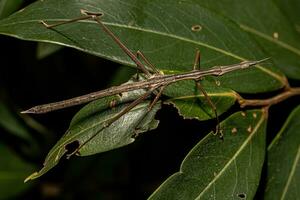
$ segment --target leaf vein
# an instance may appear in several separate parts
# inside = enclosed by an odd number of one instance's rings
[[[297,165],[299,161],[300,157],[300,147],[299,145],[298,149],[295,159],[292,166],[291,171],[289,175],[288,179],[285,185],[282,195],[280,199],[282,200],[286,198],[285,197],[287,194],[287,192],[292,181],[293,177],[294,173],[295,175]]]
[[[227,163],[224,167],[214,178],[203,190],[198,196],[198,198],[205,194],[206,191],[210,188],[212,184],[214,184],[217,180],[227,168],[228,168],[241,152],[243,150],[256,134],[256,133],[263,122],[264,122],[265,118],[264,114],[263,113],[260,119],[255,127],[252,132],[246,140],[245,140],[237,151]]]

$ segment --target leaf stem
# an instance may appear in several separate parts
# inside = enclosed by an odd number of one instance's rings
[[[247,106],[260,106],[269,107],[273,105],[281,102],[293,96],[300,95],[300,87],[296,87],[294,88],[287,86],[283,92],[273,97],[266,99],[245,99],[240,96],[238,98],[238,103],[239,103],[241,108],[243,108]]]

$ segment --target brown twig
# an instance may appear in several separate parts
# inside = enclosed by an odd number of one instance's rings
[[[269,107],[273,105],[283,101],[293,96],[300,95],[300,87],[299,87],[294,88],[287,86],[283,92],[273,97],[266,99],[245,99],[240,96],[238,98],[238,103],[239,103],[241,108],[243,108],[247,106],[258,106]]]

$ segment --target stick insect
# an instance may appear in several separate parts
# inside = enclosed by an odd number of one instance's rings
[[[141,51],[137,51],[135,54],[124,45],[118,38],[100,19],[103,15],[102,13],[97,13],[81,10],[83,16],[50,25],[43,21],[40,22],[47,28],[51,29],[57,26],[82,20],[93,20],[101,27],[103,31],[111,37],[114,41],[129,57],[136,65],[138,69],[145,75],[146,79],[135,82],[128,83],[113,87],[81,96],[57,102],[46,104],[36,106],[22,112],[23,113],[31,113],[36,114],[45,113],[89,102],[101,98],[139,89],[145,89],[147,92],[132,102],[112,119],[106,126],[108,126],[153,94],[156,95],[149,105],[149,112],[162,95],[164,89],[169,85],[176,82],[186,80],[194,80],[196,88],[203,94],[207,102],[213,111],[217,122],[215,134],[220,134],[221,139],[222,137],[219,124],[219,119],[216,107],[202,86],[199,81],[206,76],[219,76],[236,70],[245,69],[263,62],[269,58],[256,61],[246,61],[236,64],[224,66],[215,66],[207,70],[200,70],[200,50],[196,51],[195,59],[192,71],[178,74],[165,75],[158,70],[154,66],[144,55]],[[96,134],[91,138],[91,139],[96,136]]]

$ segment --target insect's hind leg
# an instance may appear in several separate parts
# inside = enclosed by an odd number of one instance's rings
[[[216,129],[214,133],[214,135],[218,135],[219,133],[220,138],[223,138],[223,136],[220,129],[220,123],[218,115],[216,106],[214,104],[209,96],[200,83],[201,82],[195,81],[196,86],[198,89],[204,96],[209,105],[212,109],[215,115],[217,126],[216,124]]]

